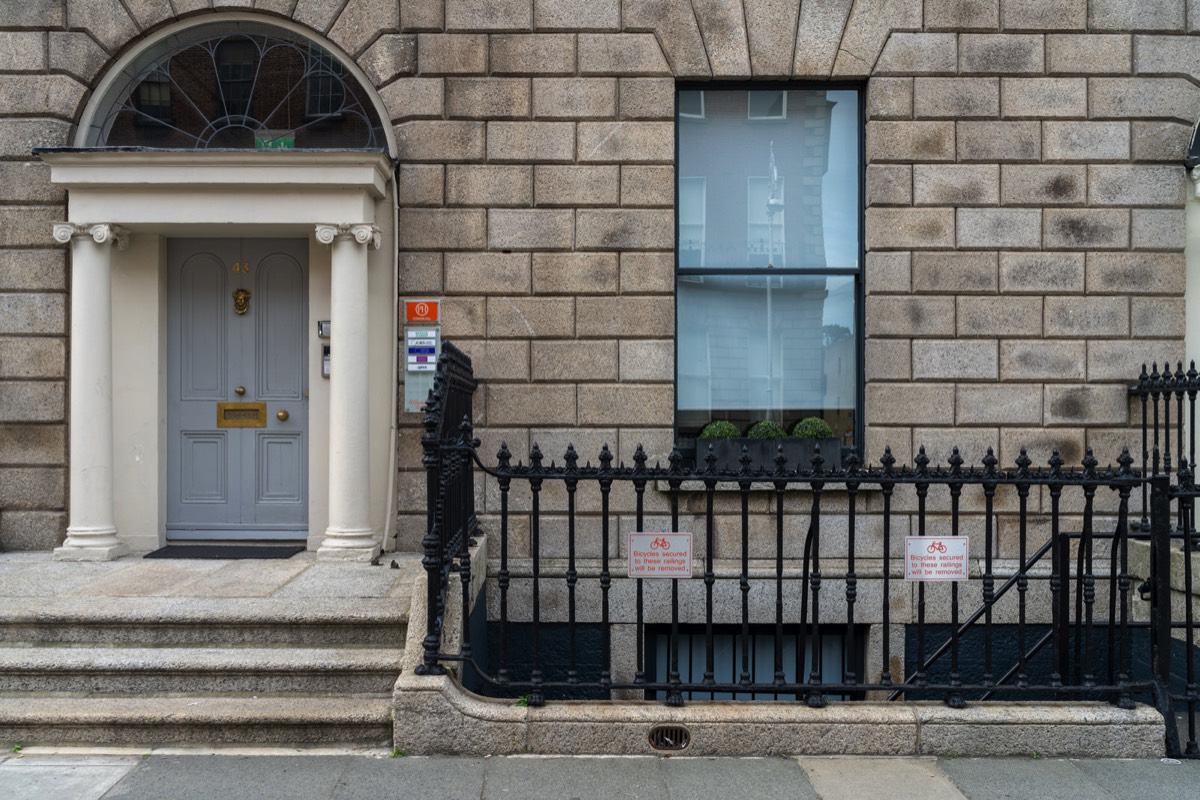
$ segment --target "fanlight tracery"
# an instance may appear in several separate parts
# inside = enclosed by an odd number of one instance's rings
[[[88,146],[164,148],[169,149],[386,149],[386,141],[381,123],[365,90],[330,51],[292,31],[257,23],[227,22],[202,25],[165,38],[132,61],[114,81],[89,131]]]

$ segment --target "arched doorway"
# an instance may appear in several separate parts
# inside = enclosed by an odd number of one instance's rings
[[[70,518],[67,541],[55,556],[68,559],[112,558],[127,550],[150,550],[170,539],[301,539],[327,557],[366,560],[378,554],[392,520],[389,459],[394,451],[396,262],[392,136],[378,98],[360,70],[336,48],[295,25],[229,13],[162,29],[118,60],[99,82],[83,114],[74,148],[43,152],[54,182],[69,189],[68,221],[55,226],[55,239],[72,247]]]

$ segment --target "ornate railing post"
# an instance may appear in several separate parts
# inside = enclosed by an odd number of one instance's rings
[[[424,553],[422,562],[427,574],[427,624],[423,662],[416,670],[418,674],[445,674],[438,658],[447,596],[450,565],[455,556],[462,558],[471,544],[469,537],[474,519],[473,464],[471,451],[480,443],[472,438],[471,420],[473,395],[477,386],[469,357],[451,343],[444,342],[422,421],[425,430],[422,436],[423,462],[427,477],[427,511],[426,532],[422,542]],[[462,578],[465,593],[469,592],[470,571],[469,556],[465,556],[468,568]],[[449,420],[463,420],[460,426]]]
[[[1151,626],[1153,642],[1153,669],[1156,705],[1166,722],[1166,740],[1168,755],[1177,757],[1180,753],[1179,737],[1170,693],[1172,637],[1171,618],[1170,544],[1172,534],[1170,479],[1166,474],[1156,474],[1151,479]]]
[[[438,429],[441,416],[441,391],[443,384],[440,368],[425,406],[423,421],[425,433],[422,437],[423,461],[427,474],[427,518],[426,533],[422,541],[424,552],[422,564],[426,571],[427,581],[426,604],[427,629],[423,645],[425,651],[423,663],[417,667],[417,674],[445,674],[444,668],[438,663],[437,654],[440,647],[440,624],[438,607],[442,581],[441,532],[438,522],[438,505],[440,465],[440,444],[438,440]]]

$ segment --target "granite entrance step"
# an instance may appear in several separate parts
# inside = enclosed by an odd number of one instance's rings
[[[159,648],[127,647],[71,647],[0,647],[0,695],[16,692],[137,694],[151,692],[224,693],[237,692],[324,694],[390,693],[399,672],[401,649],[362,648],[309,648],[181,647]]]
[[[356,598],[351,601],[339,598],[299,598],[295,599],[229,598],[121,597],[100,599],[78,597],[30,598],[30,607],[0,607],[0,647],[16,646],[108,644],[114,646],[185,646],[190,645],[403,647],[408,594],[393,598]]]
[[[161,696],[150,695],[135,697],[0,697],[0,741],[26,743],[131,745],[168,743],[191,744],[345,744],[389,746],[391,740],[392,724],[390,696],[193,696],[189,695]]]
[[[307,553],[286,560],[256,561],[144,560],[134,557],[99,564],[54,562],[43,554],[0,554],[0,740],[27,744],[166,743],[387,745],[391,738],[391,696],[403,656],[413,579],[421,567],[413,556],[386,556],[381,566],[320,562]]]

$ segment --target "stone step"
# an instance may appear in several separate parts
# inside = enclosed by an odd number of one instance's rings
[[[299,599],[243,598],[213,599],[143,597],[101,598],[47,598],[34,608],[0,607],[0,648],[52,644],[106,644],[119,646],[248,645],[403,647],[410,603],[407,595],[393,598],[305,598]]]
[[[398,648],[381,648],[119,647],[41,647],[0,647],[0,696],[13,692],[80,693],[113,693],[184,692],[221,694],[232,692],[340,694],[389,693],[398,675],[403,651]]]
[[[124,745],[174,743],[195,744],[254,744],[265,745],[326,744],[390,746],[392,727],[390,694],[335,697],[166,696],[108,697],[0,697],[0,741],[25,745],[48,744],[85,744]]]

